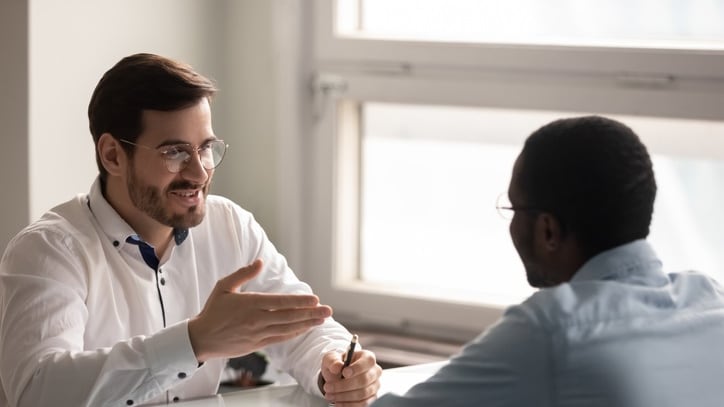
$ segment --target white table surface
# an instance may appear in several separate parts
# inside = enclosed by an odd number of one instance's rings
[[[281,407],[326,407],[330,405],[322,398],[307,394],[298,384],[286,385],[272,385],[257,388],[225,393],[212,397],[176,403],[172,403],[174,406],[191,407],[240,407],[249,406],[262,407],[266,406]],[[403,393],[415,384],[425,380],[447,362],[437,362],[384,370],[381,379],[381,388],[378,394],[381,395],[390,392]]]

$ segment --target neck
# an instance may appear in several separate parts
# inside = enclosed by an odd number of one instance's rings
[[[560,258],[561,262],[559,267],[561,282],[566,282],[571,280],[578,271],[585,263],[589,257],[585,256],[577,242],[577,241],[570,239],[566,244],[562,245],[562,254]]]

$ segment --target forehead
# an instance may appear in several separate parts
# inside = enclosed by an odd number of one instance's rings
[[[144,110],[142,116],[143,132],[139,135],[138,142],[145,143],[151,145],[166,144],[170,142],[181,143],[198,144],[213,136],[210,107],[207,99],[203,98],[198,103],[183,109],[172,111]]]

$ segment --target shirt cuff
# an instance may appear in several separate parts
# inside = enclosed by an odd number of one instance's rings
[[[145,356],[150,372],[163,388],[167,388],[191,376],[200,366],[192,348],[188,332],[188,319],[170,326],[147,338],[145,342]]]

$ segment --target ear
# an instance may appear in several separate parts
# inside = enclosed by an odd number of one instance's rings
[[[117,176],[124,174],[128,163],[128,158],[119,141],[113,137],[110,133],[103,133],[99,139],[97,144],[97,148],[101,163],[106,170],[110,175]]]
[[[539,214],[536,219],[534,233],[535,231],[535,239],[538,244],[540,249],[547,253],[553,253],[561,249],[563,236],[561,224],[556,217],[549,213],[544,212]]]

